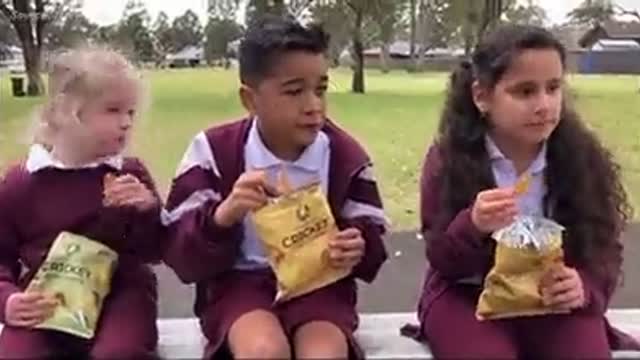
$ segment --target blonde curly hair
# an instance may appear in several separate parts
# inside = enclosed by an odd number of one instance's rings
[[[112,84],[119,81],[128,81],[135,85],[142,98],[144,88],[141,77],[137,70],[127,58],[115,50],[105,47],[90,46],[67,50],[58,54],[52,58],[48,75],[48,99],[36,114],[31,138],[33,144],[40,144],[48,148],[53,147],[53,139],[57,133],[69,123],[75,121],[80,121],[77,114],[84,103],[90,99],[100,96]],[[74,106],[69,107],[70,99]],[[68,106],[61,106],[64,102]]]

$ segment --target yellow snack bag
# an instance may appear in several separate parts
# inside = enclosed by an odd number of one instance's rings
[[[271,266],[276,276],[278,284],[278,291],[275,302],[282,302],[308,293],[337,281],[345,277],[350,273],[350,269],[340,269],[332,267],[329,261],[329,240],[338,231],[327,200],[319,184],[315,183],[274,199],[267,205],[254,212],[252,218],[258,235],[263,243]]]
[[[496,319],[557,313],[558,311],[544,305],[539,289],[544,276],[553,267],[563,263],[562,234],[564,227],[550,220],[537,217],[519,216],[513,224],[494,233],[493,237],[497,242],[494,265],[484,281],[484,288],[477,303],[476,316],[479,320]]]
[[[62,232],[54,242],[45,260],[28,286],[26,291],[40,291],[53,296],[59,302],[52,317],[36,326],[35,328],[55,330],[71,334],[82,338],[89,339],[93,338],[104,300],[110,291],[112,277],[118,258],[118,254],[106,246],[82,236],[66,232]]]

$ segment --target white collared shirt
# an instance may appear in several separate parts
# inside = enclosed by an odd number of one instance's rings
[[[298,159],[292,162],[279,159],[268,149],[262,141],[255,118],[252,123],[244,150],[245,170],[266,170],[269,181],[275,186],[280,170],[284,168],[288,179],[294,189],[319,181],[323,191],[326,195],[328,190],[330,153],[329,138],[325,133],[319,132],[313,143],[307,147]],[[248,216],[243,221],[244,234],[241,246],[242,256],[236,263],[235,267],[241,269],[251,269],[268,267],[267,259],[261,242],[256,233],[254,225]]]
[[[56,159],[42,144],[33,144],[30,148],[26,163],[26,168],[29,173],[35,173],[45,168],[70,169],[76,169],[95,168],[105,164],[117,170],[121,170],[123,165],[123,155],[117,155],[100,159],[90,163],[76,166],[69,166]]]
[[[544,171],[547,165],[546,157],[547,149],[546,141],[536,157],[525,172],[531,176],[531,181],[527,190],[524,194],[519,195],[517,201],[520,213],[533,216],[544,216],[544,198],[547,192],[547,188],[544,175]],[[519,176],[513,162],[502,153],[490,136],[485,136],[485,146],[490,160],[492,172],[495,180],[498,187],[505,187],[514,186],[518,180]]]
[[[547,192],[547,188],[544,176],[544,170],[547,165],[546,157],[547,145],[545,141],[541,150],[525,172],[531,175],[531,181],[526,192],[518,196],[517,203],[520,213],[535,216],[544,216],[544,198]],[[514,186],[520,177],[512,161],[503,154],[489,135],[485,135],[485,148],[488,155],[493,176],[498,187],[507,187]],[[477,275],[458,280],[457,283],[480,285],[484,282],[481,275]]]

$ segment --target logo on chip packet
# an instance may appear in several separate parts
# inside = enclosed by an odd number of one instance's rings
[[[296,215],[299,221],[305,221],[309,218],[310,214],[310,210],[308,205],[306,204],[301,204],[296,211]]]

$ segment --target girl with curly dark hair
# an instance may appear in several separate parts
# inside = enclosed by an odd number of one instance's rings
[[[622,258],[620,234],[632,213],[621,180],[620,169],[610,153],[580,119],[566,95],[565,86],[566,56],[564,46],[547,30],[531,26],[505,25],[497,29],[480,43],[469,61],[464,62],[453,72],[437,137],[426,158],[421,185],[421,210],[422,230],[427,243],[428,270],[419,307],[421,330],[436,358],[610,358],[612,349],[638,346],[634,340],[610,327],[604,315],[611,295],[620,277]],[[478,322],[475,310],[483,279],[492,266],[495,246],[489,235],[494,231],[511,223],[517,214],[542,215],[551,218],[566,228],[563,243],[566,265],[553,270],[549,277],[551,281],[539,289],[545,304],[568,313]],[[531,180],[526,194],[516,194],[515,183],[524,174]]]

